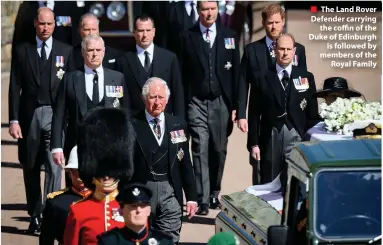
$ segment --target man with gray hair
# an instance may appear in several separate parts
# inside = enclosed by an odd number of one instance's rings
[[[78,30],[82,39],[89,35],[99,35],[99,21],[97,17],[90,13],[85,14],[80,17],[79,25]],[[110,69],[115,70],[115,64],[117,60],[122,54],[121,52],[108,46],[105,46],[104,57],[102,65],[106,68]],[[81,43],[73,47],[74,64],[72,65],[76,69],[81,69],[84,65],[84,58],[81,49]]]
[[[179,240],[181,225],[183,205],[183,189],[187,200],[186,211],[189,219],[193,217],[197,208],[197,197],[194,174],[189,151],[188,135],[186,122],[180,118],[164,112],[167,103],[170,95],[170,91],[165,81],[156,77],[152,77],[145,82],[142,92],[142,98],[146,108],[131,120],[137,136],[135,151],[135,163],[133,176],[131,181],[145,184],[150,188],[153,193],[153,197],[151,201],[152,219],[152,226],[157,229],[167,233],[171,236],[176,244]]]
[[[54,108],[54,113],[52,123],[52,145],[53,161],[57,164],[65,164],[65,156],[68,156],[72,148],[76,145],[77,133],[77,126],[82,120],[88,112],[98,107],[117,107],[115,108],[129,107],[127,95],[123,88],[124,78],[123,74],[103,67],[102,62],[103,62],[105,49],[103,40],[100,36],[91,34],[85,37],[82,42],[82,53],[84,57],[84,66],[80,69],[71,72],[66,74],[61,82],[57,98],[57,102]],[[65,145],[63,145],[62,132],[65,124],[67,127],[65,141]]]

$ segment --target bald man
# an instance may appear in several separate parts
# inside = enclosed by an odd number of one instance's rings
[[[82,15],[79,22],[78,30],[82,40],[89,35],[99,35],[99,21],[97,17],[90,13]],[[105,53],[102,65],[105,68],[116,70],[115,65],[117,60],[122,54],[121,52],[108,46],[105,46]],[[84,58],[81,51],[81,43],[73,47],[74,63],[74,69],[83,69],[84,65]]]
[[[255,78],[251,84],[249,110],[252,112],[249,117],[249,128],[247,146],[249,151],[254,159],[260,161],[261,184],[270,182],[275,179],[278,175],[285,172],[286,168],[286,164],[285,160],[289,158],[291,150],[295,143],[300,141],[308,129],[312,127],[311,123],[318,113],[318,106],[316,98],[312,99],[312,97],[316,92],[314,76],[304,68],[293,65],[293,59],[296,53],[297,48],[293,36],[289,34],[283,34],[277,38],[274,50],[276,61],[275,66],[269,70],[262,70],[254,74]],[[282,174],[282,183],[285,183],[285,175]]]
[[[44,207],[47,194],[61,189],[61,168],[53,163],[50,151],[52,113],[52,105],[55,101],[58,88],[63,76],[68,69],[68,64],[71,57],[72,47],[52,38],[55,27],[54,15],[51,9],[43,7],[38,9],[34,23],[36,35],[34,41],[22,43],[16,46],[12,61],[9,91],[9,117],[10,123],[9,132],[12,137],[18,141],[19,160],[23,167],[24,181],[26,192],[28,210],[31,220],[28,231],[34,234],[40,231],[40,217]],[[45,165],[45,173],[44,194],[41,193],[40,180],[40,173],[41,165]]]

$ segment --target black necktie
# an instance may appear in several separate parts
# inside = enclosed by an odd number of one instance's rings
[[[194,24],[196,23],[195,16],[194,6],[194,2],[192,2],[190,3],[191,9],[190,17],[191,19],[193,24]]]
[[[155,133],[158,139],[162,138],[161,137],[161,130],[159,122],[160,122],[158,118],[154,118],[153,120],[152,118],[153,126],[153,130]]]
[[[94,103],[98,103],[99,101],[99,96],[98,79],[98,75],[96,70],[93,70],[93,72],[95,72],[94,78],[93,81],[93,91],[92,100]]]
[[[41,59],[43,62],[44,63],[47,59],[47,57],[45,49],[46,44],[47,43],[43,42],[41,48]]]
[[[145,55],[144,68],[147,72],[149,70],[150,66],[150,59],[149,54],[146,50],[144,53]]]
[[[284,87],[286,90],[287,85],[288,87],[289,76],[287,71],[285,70],[283,70],[283,75],[282,80],[281,80]]]

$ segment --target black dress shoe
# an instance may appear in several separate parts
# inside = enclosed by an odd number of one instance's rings
[[[208,215],[209,211],[209,205],[207,204],[201,204],[199,207],[198,211],[195,213],[198,215]]]
[[[213,209],[221,209],[222,206],[219,200],[217,199],[219,198],[211,198],[210,203],[210,208]]]
[[[37,216],[38,217],[32,217],[28,228],[27,233],[30,234],[36,235],[40,233],[41,223],[41,218]]]

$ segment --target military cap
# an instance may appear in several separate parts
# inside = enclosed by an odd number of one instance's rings
[[[381,122],[376,120],[367,120],[365,121],[355,122],[349,125],[349,129],[353,132],[353,137],[357,139],[372,139],[376,138],[380,139],[382,134],[381,127]]]
[[[134,146],[135,136],[133,127],[130,121],[129,115],[123,110],[115,108],[100,108],[88,114],[78,126],[77,151],[78,155],[78,167],[80,177],[88,188],[93,188],[92,179],[95,178],[108,176],[117,179],[124,179],[129,180],[133,172],[133,166]]]
[[[132,183],[127,185],[120,188],[119,194],[117,195],[116,200],[120,203],[132,204],[135,203],[150,203],[151,198],[152,196],[152,192],[149,188],[142,184],[136,183]]]
[[[65,167],[65,169],[78,169],[78,159],[77,150],[77,146],[74,146],[71,151],[69,157],[68,163]]]
[[[235,235],[234,233],[230,232],[220,232],[218,233],[217,233],[210,238],[208,242],[208,245],[238,245],[240,244],[239,240]]]

